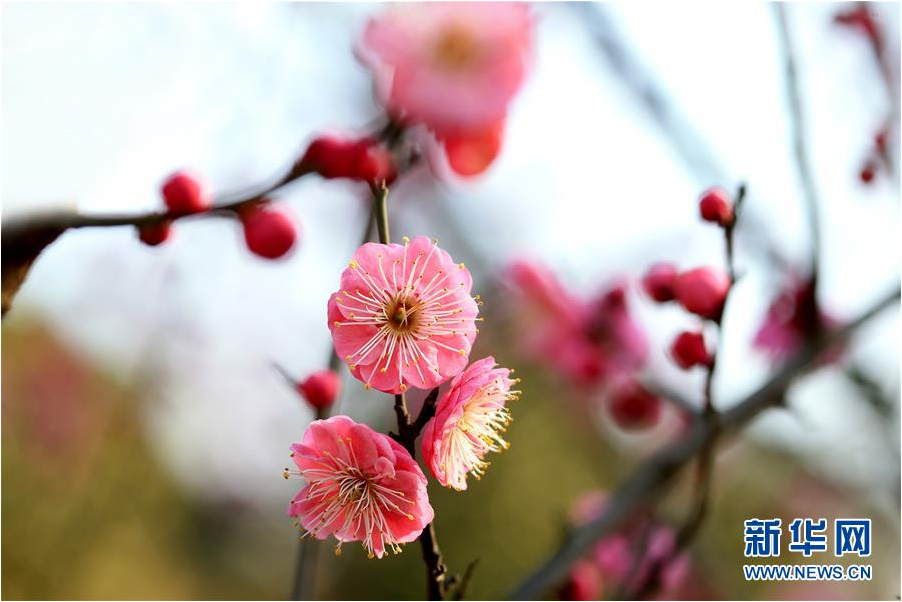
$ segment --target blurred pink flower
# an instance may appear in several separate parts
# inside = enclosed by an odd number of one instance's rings
[[[520,260],[509,265],[504,276],[508,284],[517,295],[523,322],[529,326],[523,328],[524,348],[528,354],[578,386],[589,387],[604,384],[622,376],[631,374],[643,366],[649,353],[645,334],[631,316],[626,303],[625,285],[616,283],[593,300],[586,300],[567,292],[548,268],[536,263]]]
[[[723,312],[725,300],[731,285],[730,275],[723,269],[711,267],[700,267],[681,273],[677,278],[674,290],[677,301],[688,311],[701,317],[715,321],[719,321]]]
[[[597,591],[595,599],[602,594],[610,595],[619,589],[633,590],[649,578],[649,571],[662,562],[660,588],[657,593],[664,599],[670,598],[681,599],[682,588],[687,585],[691,568],[691,560],[687,553],[676,552],[676,531],[668,525],[648,523],[646,517],[638,523],[631,523],[597,542],[588,556],[582,562],[590,562],[597,570],[597,583],[606,585],[611,591]],[[600,517],[606,503],[606,494],[599,490],[591,490],[578,499],[571,511],[571,519],[576,527]],[[595,583],[588,569],[582,568],[571,574],[569,585],[573,587],[582,586],[582,591],[589,591],[588,586]],[[641,559],[637,561],[639,551],[643,549]],[[640,538],[646,538],[643,544]]]
[[[357,53],[362,62],[373,70],[377,96],[395,120],[409,124],[424,124],[436,139],[428,146],[444,148],[448,167],[459,175],[470,176],[481,173],[493,162],[500,150],[508,106],[522,84],[530,63],[532,24],[529,6],[525,3],[505,2],[434,2],[394,6],[368,23],[358,46]],[[430,150],[430,163],[436,168],[435,153]]]
[[[341,278],[341,288],[328,301],[328,318],[336,353],[347,362],[353,375],[370,387],[392,394],[402,393],[410,386],[431,388],[457,374],[464,368],[477,333],[475,322],[478,310],[475,300],[471,297],[472,277],[463,264],[455,264],[449,255],[426,237],[417,237],[401,245],[368,243],[359,248]]]
[[[504,122],[500,121],[479,129],[455,131],[436,135],[436,140],[427,142],[430,167],[438,176],[445,176],[448,169],[457,175],[466,177],[479,175],[491,165],[500,153],[504,131]]]
[[[374,71],[377,95],[395,117],[407,121],[424,123],[430,130],[441,135],[480,130],[504,120],[509,104],[521,85],[528,67],[532,26],[528,4],[509,2],[435,2],[395,5],[367,24],[358,48],[358,57]]]
[[[580,496],[572,506],[570,512],[570,519],[573,524],[578,525],[583,525],[599,518],[607,501],[608,496],[607,493],[599,489],[595,489],[587,492]]]
[[[298,518],[305,532],[318,539],[334,535],[339,542],[360,541],[370,556],[382,557],[387,549],[396,553],[400,551],[399,544],[414,541],[433,519],[434,513],[428,500],[426,477],[408,452],[391,438],[345,416],[337,416],[312,422],[305,433],[302,442],[291,446],[293,458],[300,476],[307,482],[289,505],[288,515]]]
[[[651,428],[658,424],[663,412],[663,402],[661,398],[649,391],[634,379],[628,378],[619,380],[610,387],[605,403],[612,420],[620,429],[635,431]]]
[[[483,458],[488,452],[501,452],[510,445],[500,436],[511,419],[506,403],[516,398],[519,392],[510,390],[517,381],[509,378],[510,372],[507,368],[496,368],[495,359],[491,356],[475,362],[454,378],[449,388],[437,402],[436,415],[429,421],[424,430],[421,444],[424,460],[437,480],[444,486],[460,490],[467,489],[467,472],[480,479],[489,464]]]
[[[567,580],[559,592],[559,600],[588,601],[598,600],[602,593],[602,576],[597,566],[588,560],[582,560],[574,563],[570,570]]]
[[[828,330],[839,325],[839,321],[818,308],[811,282],[793,277],[773,301],[768,309],[764,322],[753,339],[753,346],[765,353],[775,360],[781,360],[791,355],[819,333],[820,329]],[[836,361],[840,353],[835,350],[826,356],[827,361]]]

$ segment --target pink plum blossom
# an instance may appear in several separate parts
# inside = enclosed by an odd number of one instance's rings
[[[764,322],[759,329],[753,341],[753,346],[765,353],[775,360],[785,359],[818,334],[820,329],[830,329],[839,325],[839,321],[818,307],[810,281],[803,280],[793,277],[770,305],[767,311]],[[832,361],[838,358],[838,351],[834,350],[826,359]]]
[[[436,2],[395,5],[367,24],[358,48],[358,56],[374,73],[377,95],[394,116],[403,120],[423,123],[432,131],[443,135],[453,133],[482,130],[503,120],[510,102],[522,84],[528,68],[532,27],[529,5],[513,2]]]
[[[649,578],[651,569],[661,564],[660,594],[663,599],[683,599],[684,590],[688,584],[691,570],[691,560],[688,554],[676,549],[676,530],[669,525],[652,522],[647,517],[629,524],[597,541],[588,556],[577,564],[589,562],[596,571],[575,565],[567,584],[567,593],[586,592],[595,592],[596,599],[603,594],[608,597],[619,589],[633,590]],[[571,521],[578,527],[600,517],[606,503],[606,494],[599,490],[592,490],[580,497],[571,509]],[[604,591],[591,589],[604,585]]]
[[[501,436],[511,419],[506,403],[516,398],[519,392],[510,390],[517,381],[509,378],[510,370],[496,367],[494,357],[487,357],[472,364],[454,378],[449,388],[438,400],[435,417],[429,421],[423,432],[422,451],[424,459],[436,479],[444,486],[460,490],[467,489],[467,473],[479,479],[490,464],[483,459],[488,452],[500,452],[510,446]]]
[[[573,564],[566,582],[559,592],[559,599],[577,601],[591,601],[600,599],[603,584],[601,572],[595,564],[587,560],[580,560]]]
[[[524,348],[528,354],[578,386],[590,387],[609,383],[622,376],[632,374],[643,366],[648,356],[648,344],[645,334],[631,316],[626,302],[625,287],[622,283],[614,283],[593,299],[584,299],[566,290],[549,269],[537,263],[520,260],[510,264],[505,274],[506,281],[517,297],[518,305],[522,312]]]
[[[529,67],[531,51],[532,21],[528,4],[513,2],[434,2],[396,5],[369,22],[361,38],[357,53],[362,62],[373,70],[377,96],[394,119],[409,125],[422,124],[435,136],[427,145],[431,165],[440,175],[446,170],[437,150],[443,150],[448,167],[456,174],[470,176],[483,172],[494,160],[500,151],[508,106],[521,86]]]
[[[312,422],[305,433],[302,441],[291,446],[293,459],[298,469],[296,473],[286,470],[286,475],[299,474],[307,482],[289,504],[288,515],[298,518],[304,533],[321,540],[333,534],[339,542],[359,541],[371,556],[382,557],[387,549],[399,553],[401,544],[414,541],[432,520],[434,513],[427,496],[427,480],[421,469],[406,450],[391,438],[345,416],[336,416],[331,418]]]
[[[388,393],[399,394],[410,387],[431,388],[457,374],[465,367],[476,335],[477,303],[471,296],[472,278],[464,264],[455,264],[449,255],[426,237],[417,237],[402,244],[365,244],[356,251],[348,268],[342,273],[340,290],[331,296],[328,303],[328,319],[336,353],[347,362],[352,374],[366,385]]]

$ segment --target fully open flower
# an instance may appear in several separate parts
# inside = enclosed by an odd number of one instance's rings
[[[328,318],[336,353],[347,362],[353,375],[370,387],[397,395],[411,386],[431,388],[459,373],[465,367],[476,335],[477,303],[471,296],[472,277],[463,264],[455,264],[449,255],[426,237],[417,237],[401,245],[368,243],[359,248],[341,278],[341,287],[328,301]]]
[[[466,477],[469,472],[479,479],[489,464],[483,458],[489,452],[500,452],[510,445],[500,436],[511,419],[506,403],[516,398],[518,392],[510,389],[517,381],[509,378],[510,370],[496,367],[494,357],[487,357],[472,364],[452,381],[450,387],[438,401],[435,416],[424,429],[422,441],[423,456],[433,475],[442,485],[464,491],[467,487]]]
[[[307,482],[289,505],[288,515],[297,517],[305,533],[319,539],[334,535],[341,542],[360,541],[371,556],[383,557],[385,550],[400,551],[399,545],[416,539],[433,518],[434,514],[428,500],[425,475],[407,451],[391,438],[345,416],[336,416],[331,418],[312,422],[305,433],[302,442],[291,446],[293,458],[300,476]],[[294,472],[286,470],[286,478]]]

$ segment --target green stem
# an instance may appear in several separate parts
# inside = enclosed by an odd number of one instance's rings
[[[389,190],[385,184],[373,186],[373,196],[374,202],[373,209],[380,243],[385,244],[390,244],[390,235],[387,203]]]

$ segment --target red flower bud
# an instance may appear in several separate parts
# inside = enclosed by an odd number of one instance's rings
[[[339,375],[335,371],[326,369],[313,373],[304,381],[298,384],[297,388],[300,393],[312,407],[319,410],[326,409],[334,403],[340,393],[341,387],[341,380]]]
[[[717,186],[706,191],[700,198],[699,205],[701,217],[706,221],[713,222],[725,227],[731,224],[734,217],[732,200],[728,192]]]
[[[691,332],[687,331],[679,334],[673,343],[670,350],[672,358],[677,365],[684,369],[689,369],[695,366],[700,366],[709,364],[711,358],[706,346],[702,332]]]
[[[874,140],[875,146],[877,150],[880,154],[884,154],[887,150],[889,132],[888,128],[885,127],[876,133]]]
[[[687,311],[711,320],[719,320],[721,316],[725,299],[731,284],[730,277],[724,270],[708,267],[701,267],[680,274],[676,281],[675,290],[676,299]]]
[[[144,243],[150,246],[156,246],[161,244],[169,239],[171,235],[171,220],[165,220],[155,223],[142,225],[138,227],[139,239]]]
[[[293,247],[297,238],[297,231],[294,223],[284,211],[274,208],[261,205],[255,205],[244,209],[240,213],[246,243],[249,250],[258,256],[269,259],[277,259],[287,254]]]
[[[312,142],[299,162],[296,169],[313,171],[328,179],[345,178],[373,183],[385,182],[390,183],[394,180],[397,174],[393,158],[388,150],[371,138],[356,140],[343,139],[333,136],[321,136]]]
[[[661,262],[652,265],[642,280],[642,286],[644,291],[654,300],[660,302],[666,302],[675,299],[675,293],[674,289],[678,273],[676,266],[670,263]]]
[[[662,410],[662,402],[657,396],[648,391],[638,383],[631,380],[616,387],[611,393],[607,401],[610,416],[616,425],[626,430],[636,430],[652,427],[659,421]]]
[[[211,202],[204,194],[201,185],[197,179],[185,172],[179,171],[171,175],[163,184],[161,190],[165,204],[171,213],[182,215],[202,212],[210,208]]]
[[[870,184],[874,179],[876,172],[876,165],[871,161],[867,161],[860,171],[859,176],[860,181],[865,184]]]

